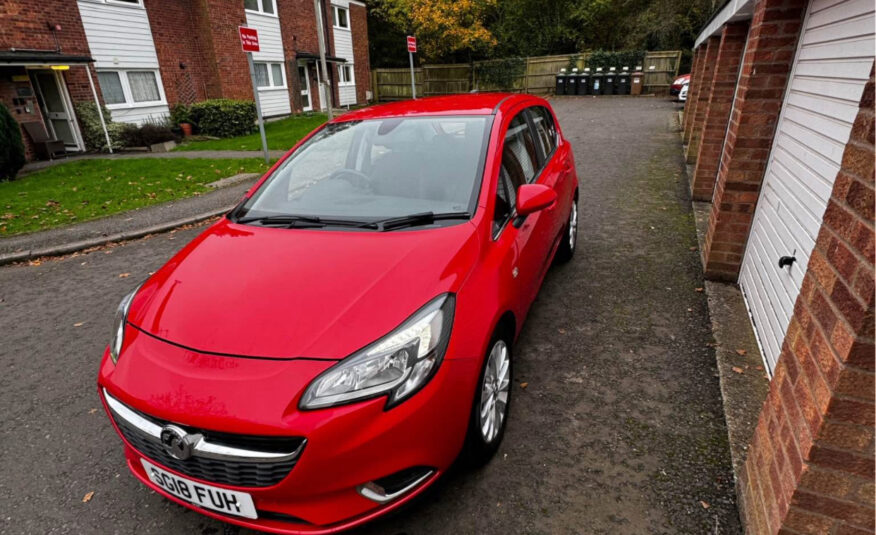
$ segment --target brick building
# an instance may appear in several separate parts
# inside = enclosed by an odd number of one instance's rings
[[[729,0],[697,38],[690,92],[683,119],[688,161],[695,164],[691,187],[694,200],[711,202],[710,220],[702,254],[707,278],[739,284],[770,376],[769,390],[736,480],[741,513],[747,532],[761,534],[874,534],[874,261],[874,4],[872,0]]]
[[[238,26],[249,26],[259,30],[261,52],[254,54],[259,99],[264,117],[275,117],[325,108],[328,97],[323,95],[318,60],[318,37],[313,0],[45,0],[37,3],[24,0],[4,0],[0,6],[0,99],[22,125],[29,160],[36,155],[29,130],[44,129],[47,134],[63,141],[68,151],[85,150],[75,110],[76,103],[98,99],[108,107],[114,121],[141,123],[166,117],[174,103],[191,103],[211,98],[254,99],[246,58],[239,44]],[[323,0],[324,11],[321,15],[329,64],[328,86],[333,106],[365,104],[370,98],[370,72],[365,4],[355,0]],[[89,72],[95,87],[89,85]]]

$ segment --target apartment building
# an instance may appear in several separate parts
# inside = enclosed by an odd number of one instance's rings
[[[370,97],[370,72],[365,4],[355,0],[323,0],[324,11],[316,17],[313,0],[44,0],[38,3],[25,0],[4,0],[0,6],[0,98],[21,125],[29,159],[35,156],[29,132],[37,122],[49,136],[62,140],[70,153],[86,149],[74,109],[78,102],[100,100],[110,110],[113,121],[139,123],[166,117],[174,104],[195,102],[211,98],[254,99],[245,55],[238,40],[239,25],[258,29],[261,51],[254,54],[258,96],[264,117],[277,117],[324,108],[330,99],[334,106],[365,104]],[[321,94],[317,19],[323,24],[329,70],[327,83],[332,95]]]

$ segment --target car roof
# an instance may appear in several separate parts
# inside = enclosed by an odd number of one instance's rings
[[[357,120],[406,116],[465,115],[490,115],[495,113],[498,109],[512,106],[517,102],[533,98],[532,96],[513,93],[494,93],[473,93],[421,98],[382,104],[351,111],[336,118],[331,122],[343,122]]]

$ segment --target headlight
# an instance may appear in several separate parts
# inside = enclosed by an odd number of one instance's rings
[[[317,409],[388,394],[387,409],[409,397],[425,385],[438,369],[448,345],[453,318],[455,299],[452,294],[444,294],[429,302],[396,329],[377,341],[348,357],[323,373],[310,384],[302,397],[299,405],[301,409]]]
[[[119,354],[123,344],[124,333],[129,309],[133,299],[140,287],[139,286],[124,297],[120,303],[115,313],[113,328],[113,332],[110,345],[110,354],[114,363],[118,363]]]

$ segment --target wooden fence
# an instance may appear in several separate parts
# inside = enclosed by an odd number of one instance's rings
[[[418,96],[431,96],[469,92],[475,89],[482,91],[501,91],[524,92],[536,94],[552,94],[555,87],[555,77],[561,68],[567,68],[573,57],[577,59],[576,64],[581,71],[587,65],[588,53],[525,58],[524,72],[514,79],[509,87],[495,87],[479,79],[477,66],[488,63],[489,61],[466,64],[425,65],[415,69],[416,90]],[[677,76],[682,51],[648,51],[643,61],[644,81],[643,93],[663,94],[667,92],[672,81]],[[372,70],[372,87],[375,101],[386,101],[411,99],[410,68],[381,68]]]

